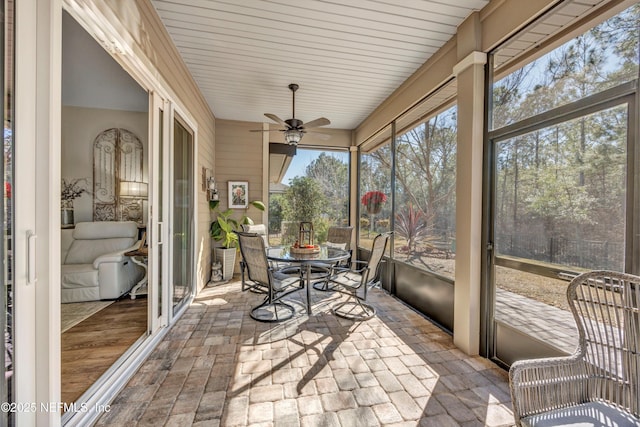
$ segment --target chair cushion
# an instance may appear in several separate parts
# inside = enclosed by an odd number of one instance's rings
[[[360,286],[362,282],[362,276],[361,274],[349,271],[345,273],[339,273],[331,278],[331,281],[338,283],[343,286],[351,287],[356,288]]]
[[[251,233],[253,233],[261,235],[265,235],[266,233],[266,228],[264,224],[242,224],[242,228],[244,232]]]
[[[265,247],[269,247],[267,232],[265,224],[251,224],[253,225],[246,224],[242,224],[242,226],[243,232],[250,233],[254,233],[259,235],[262,237],[265,244]]]
[[[98,270],[94,269],[92,264],[73,264],[71,265],[63,265],[61,269],[61,285],[62,289],[68,289],[90,287],[98,287]]]
[[[335,243],[328,241],[324,244],[328,247],[340,249],[345,251],[347,243]]]
[[[612,405],[602,402],[590,402],[582,404],[527,417],[521,420],[522,426],[527,427],[598,427],[611,426],[640,427],[640,420],[623,410]]]

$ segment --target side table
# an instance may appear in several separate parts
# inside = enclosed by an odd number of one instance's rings
[[[124,253],[125,256],[129,256],[134,263],[144,268],[144,277],[131,289],[130,293],[131,299],[135,299],[139,295],[147,295],[148,271],[147,263],[148,259],[148,251],[142,251],[138,249]]]

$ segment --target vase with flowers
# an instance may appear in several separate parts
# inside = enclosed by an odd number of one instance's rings
[[[68,179],[62,178],[61,195],[61,225],[64,227],[69,227],[74,225],[74,200],[80,197],[84,194],[90,194],[88,188],[88,182],[87,178]]]

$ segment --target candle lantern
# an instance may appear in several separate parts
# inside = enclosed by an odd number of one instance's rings
[[[299,230],[299,239],[298,241],[300,246],[303,247],[306,245],[311,246],[313,245],[313,226],[311,222],[301,222]]]

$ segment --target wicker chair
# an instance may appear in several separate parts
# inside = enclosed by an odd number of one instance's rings
[[[352,253],[351,248],[351,242],[354,228],[351,226],[333,226],[328,229],[327,240],[324,245],[340,248],[348,251],[350,254],[349,258],[340,262],[340,265],[347,266],[349,265]],[[329,284],[328,279],[332,265],[324,263],[315,263],[312,267],[312,273],[314,276],[315,283],[313,285],[314,289],[321,291],[326,291],[331,290]]]
[[[253,319],[264,322],[275,322],[290,319],[295,312],[294,307],[281,301],[283,297],[304,287],[304,283],[299,275],[287,275],[273,269],[268,262],[264,240],[259,234],[251,233],[237,232],[239,239],[239,245],[249,280],[266,288],[267,291],[263,302],[251,310],[250,315]]]
[[[640,402],[640,314],[638,304],[640,300],[640,277],[607,271],[596,271],[578,275],[568,286],[567,298],[576,322],[579,336],[579,345],[572,356],[518,361],[513,364],[510,370],[510,384],[516,424],[520,426],[640,426],[639,412]]]
[[[375,315],[375,307],[365,303],[367,295],[368,285],[376,279],[391,232],[380,234],[375,237],[369,259],[365,262],[361,261],[351,261],[351,268],[346,268],[338,266],[333,267],[328,281],[332,290],[347,294],[350,298],[334,306],[332,310],[335,315],[345,318],[355,320],[367,320]],[[358,295],[359,289],[362,289],[362,296]]]

